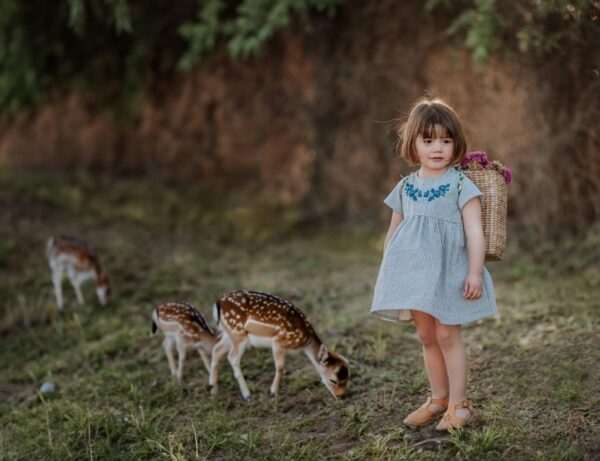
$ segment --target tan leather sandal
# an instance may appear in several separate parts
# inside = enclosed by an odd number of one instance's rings
[[[427,402],[406,417],[403,421],[404,424],[411,426],[423,426],[428,424],[441,415],[448,408],[448,395],[444,399],[433,399],[432,397],[428,397]],[[432,404],[443,406],[443,409],[436,412],[430,410],[429,407]]]
[[[446,431],[450,429],[457,429],[463,427],[474,415],[474,409],[472,405],[467,399],[463,401],[456,404],[449,405],[440,423],[436,426],[436,430],[442,431]],[[464,408],[469,411],[469,415],[465,418],[458,417],[455,413],[457,409],[462,409]]]

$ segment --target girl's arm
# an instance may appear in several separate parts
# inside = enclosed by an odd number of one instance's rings
[[[384,253],[387,246],[388,242],[391,237],[396,229],[404,219],[403,215],[393,210],[390,225],[386,236],[384,244]]]
[[[482,278],[485,254],[485,244],[482,225],[482,220],[481,203],[478,197],[474,197],[465,204],[462,210],[463,223],[467,241],[468,262],[469,270],[464,284],[463,297],[466,299],[479,299],[483,291],[483,285]]]

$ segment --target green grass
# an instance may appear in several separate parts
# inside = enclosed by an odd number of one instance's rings
[[[511,246],[504,262],[487,265],[494,279],[501,316],[464,327],[464,336],[470,359],[469,395],[478,413],[470,428],[444,437],[429,427],[413,431],[401,425],[404,415],[424,400],[428,389],[414,327],[387,324],[368,315],[373,287],[378,268],[384,229],[340,227],[298,232],[301,214],[261,202],[245,203],[243,196],[216,199],[207,186],[188,189],[169,188],[138,180],[93,180],[83,175],[68,179],[1,175],[0,268],[0,459],[275,459],[416,459],[511,459],[554,460],[594,459],[600,456],[600,276],[597,229],[581,242],[565,242],[562,249],[543,248],[533,254]],[[304,356],[288,354],[281,394],[275,401],[266,395],[275,370],[269,350],[250,349],[241,364],[254,399],[244,403],[225,359],[221,365],[219,398],[211,398],[206,388],[207,374],[197,355],[188,356],[182,388],[171,380],[159,337],[150,337],[150,315],[153,304],[179,298],[192,302],[210,318],[210,306],[225,290],[247,288],[269,291],[293,300],[305,311],[325,343],[351,359],[350,395],[342,401],[333,400]],[[45,238],[55,233],[75,233],[93,240],[109,273],[114,296],[107,307],[98,306],[91,286],[84,287],[88,306],[77,307],[72,289],[65,284],[66,312],[56,312],[44,250]],[[43,396],[37,391],[46,379],[56,383],[56,391]]]

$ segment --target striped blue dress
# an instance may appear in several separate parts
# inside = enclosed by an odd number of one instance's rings
[[[437,318],[441,323],[450,325],[463,324],[497,314],[493,283],[489,272],[484,267],[483,276],[483,292],[481,298],[474,300],[463,299],[464,281],[468,273],[468,256],[461,210],[470,199],[483,195],[473,182],[455,168],[451,167],[444,173],[434,178],[422,178],[415,172],[402,179],[383,202],[405,218],[390,238],[383,257],[375,288],[371,312],[382,319],[399,322],[412,320],[409,309],[425,312]]]

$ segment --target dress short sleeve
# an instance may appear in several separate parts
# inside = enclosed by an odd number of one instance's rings
[[[402,185],[403,181],[400,181],[389,194],[384,200],[384,203],[398,213],[403,215],[403,210],[401,193]]]
[[[462,210],[466,203],[473,198],[479,196],[483,196],[483,194],[471,180],[465,175],[462,181],[462,186],[459,194],[458,203],[460,209]]]

